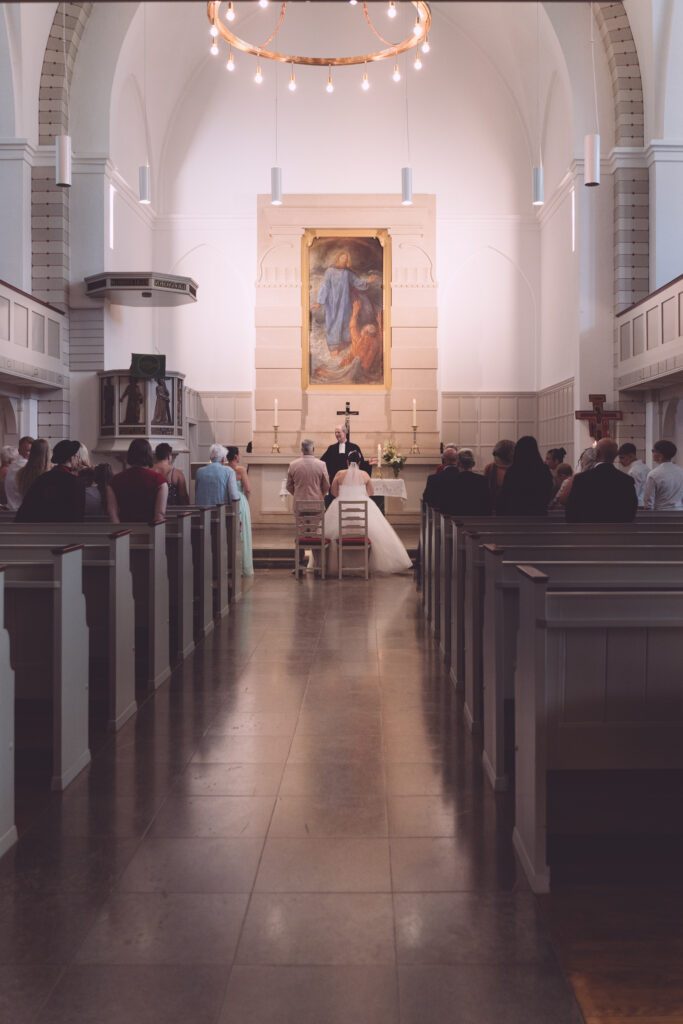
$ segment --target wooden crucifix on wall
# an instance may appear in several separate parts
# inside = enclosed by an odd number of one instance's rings
[[[350,402],[346,401],[344,410],[338,410],[336,415],[345,417],[344,422],[347,440],[350,441],[350,417],[359,415],[359,411],[352,411]]]
[[[575,419],[582,421],[587,421],[591,438],[597,441],[603,438],[611,438],[610,423],[623,420],[623,412],[615,410],[605,410],[604,405],[607,395],[589,394],[589,401],[592,406],[592,410],[580,410],[575,412]]]

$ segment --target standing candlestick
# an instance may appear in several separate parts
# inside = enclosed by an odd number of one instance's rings
[[[378,443],[377,448],[377,462],[378,478],[382,479],[382,445]]]
[[[414,423],[412,428],[413,436],[413,443],[410,450],[410,454],[420,454],[420,450],[417,444],[417,434],[418,428],[416,423]]]
[[[276,453],[280,454],[280,449],[278,441],[278,425],[274,423],[273,431],[274,429],[274,441],[271,449],[271,453],[275,454]]]
[[[274,399],[273,423],[274,428],[277,428],[279,424],[278,421],[278,398]]]
[[[416,400],[414,397],[412,400],[412,426],[414,429],[417,428],[417,413]]]

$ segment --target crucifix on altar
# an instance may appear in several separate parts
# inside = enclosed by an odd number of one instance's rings
[[[592,410],[580,410],[575,412],[575,419],[582,421],[587,421],[591,438],[597,441],[603,438],[611,437],[610,426],[612,421],[617,422],[623,419],[622,411],[604,409],[604,405],[607,395],[589,394],[589,401],[592,405]]]
[[[347,400],[345,404],[345,409],[337,411],[336,415],[340,416],[344,416],[344,422],[347,440],[350,441],[350,417],[359,415],[359,411],[352,411],[351,407],[351,403]]]

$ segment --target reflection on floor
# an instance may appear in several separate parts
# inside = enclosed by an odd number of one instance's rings
[[[626,939],[627,910],[617,904],[612,926],[602,932],[591,897],[538,901],[528,890],[512,854],[510,797],[493,794],[483,781],[478,752],[463,729],[458,701],[426,634],[412,580],[403,578],[295,583],[288,574],[258,578],[237,609],[97,757],[85,775],[49,806],[0,864],[0,1020],[24,1024],[393,1024],[575,1024],[583,1020],[551,944],[547,916],[594,1023],[630,1019],[603,1013],[589,979],[596,968],[595,942]],[[668,927],[665,963],[680,974],[681,949],[672,938],[674,912],[660,909]],[[606,972],[635,978],[633,957],[606,965]]]

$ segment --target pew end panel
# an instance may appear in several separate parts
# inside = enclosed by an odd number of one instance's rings
[[[15,680],[10,658],[10,644],[9,635],[5,627],[5,577],[4,566],[0,566],[0,858],[17,840],[17,831],[15,821],[14,777],[15,769]]]

